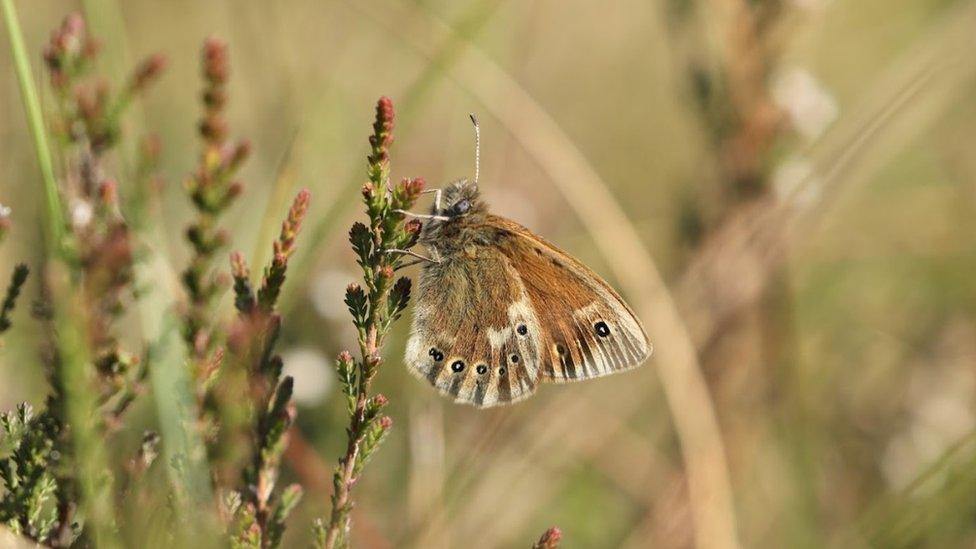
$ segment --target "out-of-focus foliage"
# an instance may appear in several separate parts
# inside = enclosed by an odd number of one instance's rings
[[[292,378],[300,433],[283,456],[280,486],[300,481],[307,493],[289,517],[285,546],[308,544],[314,519],[329,514],[333,460],[347,447],[348,407],[329,358],[357,341],[342,298],[359,271],[345,239],[363,181],[363,138],[376,96],[390,95],[399,107],[393,178],[424,176],[430,188],[472,173],[473,152],[467,112],[479,113],[483,138],[481,186],[493,208],[557,242],[605,275],[625,271],[634,254],[597,244],[618,221],[633,229],[667,280],[680,317],[693,341],[726,458],[715,463],[728,476],[736,538],[741,546],[970,546],[976,537],[970,493],[976,490],[976,278],[976,161],[971,153],[976,117],[973,105],[976,4],[962,0],[862,0],[543,2],[466,1],[462,2],[169,2],[85,0],[85,16],[102,43],[97,69],[123,91],[135,60],[164,51],[169,69],[114,127],[95,133],[120,149],[105,168],[120,175],[119,204],[129,226],[159,225],[149,242],[165,258],[171,283],[194,257],[181,232],[198,214],[182,185],[199,164],[199,44],[211,34],[225,39],[233,62],[224,121],[253,143],[237,175],[247,184],[219,220],[231,243],[257,265],[267,265],[276,225],[300,185],[309,187],[317,197],[277,305],[285,321],[275,347]],[[690,472],[680,388],[662,383],[656,358],[634,373],[584,384],[545,388],[530,400],[504,410],[478,411],[452,405],[412,379],[398,364],[406,334],[395,325],[374,387],[391,401],[384,412],[398,422],[356,489],[352,541],[359,546],[526,546],[557,523],[565,546],[684,547],[697,542],[723,544],[701,528],[701,486]],[[0,55],[0,196],[4,216],[0,276],[8,280],[15,264],[41,265],[43,196],[4,34]],[[32,327],[43,274],[32,275],[22,289],[0,347],[0,410],[43,401],[50,389],[37,357],[48,339]],[[76,3],[17,1],[35,73],[41,74],[48,33]],[[582,220],[552,179],[591,180],[594,175],[626,217]],[[146,510],[156,508],[151,487],[169,485],[158,460],[122,513],[150,545],[168,538]],[[156,407],[149,396],[132,402],[125,432],[106,449],[123,464],[142,446],[143,429],[156,430]],[[139,315],[120,313],[119,345],[141,341]],[[0,450],[4,461],[38,442],[6,434]],[[234,317],[230,293],[208,304],[215,316]],[[50,121],[58,115],[59,95],[46,86],[41,97]],[[35,501],[44,490],[40,479],[22,493],[2,497]],[[40,503],[33,527],[44,528],[49,508]],[[650,335],[661,357],[674,342]],[[213,269],[230,272],[221,258]]]

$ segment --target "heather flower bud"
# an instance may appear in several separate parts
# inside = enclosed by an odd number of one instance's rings
[[[238,251],[231,252],[230,258],[232,275],[236,278],[245,279],[249,278],[250,273],[244,257],[242,253]]]
[[[384,416],[379,419],[379,426],[384,430],[388,430],[393,426],[393,421],[391,417],[387,416]]]
[[[388,150],[393,141],[394,113],[392,101],[387,97],[381,97],[378,102],[376,108],[376,118],[373,126],[374,132],[369,139],[372,151],[368,158],[370,165],[385,165],[388,161]]]
[[[229,160],[229,168],[232,170],[236,169],[250,156],[252,148],[250,141],[246,140],[242,140],[232,150]]]
[[[415,201],[425,187],[425,180],[420,177],[412,179],[407,179],[402,183],[406,197],[411,202]]]
[[[557,527],[552,527],[547,530],[533,547],[533,549],[557,549],[562,539],[562,531]]]
[[[218,143],[222,143],[226,137],[227,133],[227,124],[223,117],[216,113],[207,116],[200,122],[199,129],[201,136],[208,141]]]
[[[405,223],[404,228],[405,232],[411,235],[417,235],[421,232],[422,228],[422,222],[417,219],[411,219]]]
[[[338,361],[344,363],[350,363],[354,360],[350,352],[345,350],[340,352],[337,358]]]
[[[54,43],[60,48],[64,55],[75,57],[81,53],[83,45],[83,35],[85,31],[85,21],[79,13],[71,13],[65,19],[59,32],[56,36]]]
[[[227,80],[229,71],[227,49],[226,43],[221,40],[214,37],[211,37],[206,40],[204,47],[204,77],[213,84],[223,84]]]
[[[383,96],[378,101],[376,111],[376,120],[374,128],[376,131],[377,135],[381,135],[383,139],[382,144],[387,147],[392,143],[392,130],[394,126],[394,110],[392,101],[389,97]]]
[[[366,182],[363,186],[361,191],[363,196],[366,200],[371,200],[375,194],[375,186],[370,182]]]
[[[136,70],[133,76],[130,87],[133,92],[138,92],[144,90],[165,68],[168,63],[166,57],[158,53],[153,55],[142,63]]]

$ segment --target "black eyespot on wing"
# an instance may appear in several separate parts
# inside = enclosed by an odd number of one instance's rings
[[[486,374],[488,370],[487,366],[483,364],[479,364],[476,368],[476,371],[478,375],[482,375]]]
[[[429,355],[433,358],[435,362],[440,362],[444,357],[442,352],[435,348],[431,348],[429,351]]]
[[[518,363],[520,359],[518,354],[512,354],[510,357],[510,361],[513,363]]]
[[[522,324],[520,324],[517,328],[517,333],[520,335],[526,335],[528,330],[526,325]]]
[[[610,335],[610,329],[608,325],[603,321],[599,321],[593,326],[596,331],[597,335],[604,338]]]
[[[507,370],[506,369],[505,367],[500,367],[499,366],[498,371],[499,376],[503,376],[505,375]]]
[[[557,344],[556,342],[556,350],[559,356],[564,356],[568,353],[566,352],[568,351],[566,347],[562,342],[558,342]]]
[[[460,360],[455,360],[451,365],[451,370],[455,373],[459,373],[463,371],[465,367],[464,361]]]

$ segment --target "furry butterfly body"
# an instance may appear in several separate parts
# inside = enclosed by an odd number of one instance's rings
[[[480,198],[476,183],[461,180],[446,188],[444,210],[436,206],[419,239],[431,254],[421,273],[406,361],[412,372],[458,402],[487,407],[519,401],[531,395],[540,384],[569,382],[603,376],[637,367],[651,354],[651,346],[637,316],[608,284],[580,262],[517,223],[490,213]]]

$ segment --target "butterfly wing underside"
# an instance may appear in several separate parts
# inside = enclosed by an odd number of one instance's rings
[[[415,307],[412,334],[408,343],[406,357],[410,371],[456,401],[484,408],[514,402],[532,395],[539,383],[576,381],[628,370],[641,364],[652,351],[637,317],[607,283],[584,265],[516,223],[490,214],[481,233],[485,238],[473,244],[465,258],[426,267],[421,275]]]
[[[407,345],[406,360],[410,371],[456,401],[482,407],[487,407],[519,401],[531,395],[536,389],[542,355],[539,321],[525,297],[525,289],[509,262],[500,251],[489,247],[479,247],[474,258],[426,267],[422,274],[415,303],[412,333]]]
[[[512,221],[496,216],[489,216],[489,222],[495,225],[499,235],[498,247],[517,269],[520,279],[535,310],[544,312],[546,320],[540,343],[542,356],[540,374],[541,381],[560,383],[589,379],[632,369],[642,364],[650,355],[652,348],[638,318],[618,294],[600,277],[587,267],[552,244]]]

